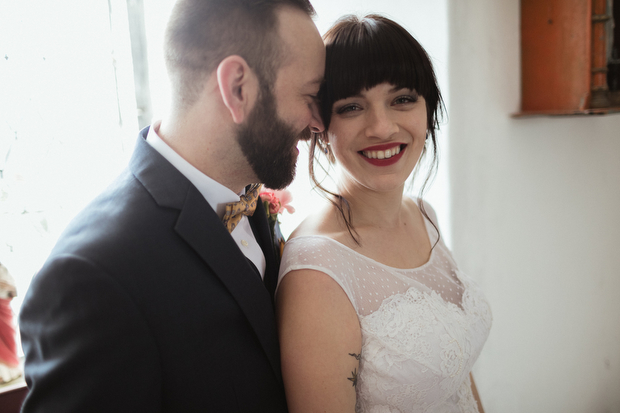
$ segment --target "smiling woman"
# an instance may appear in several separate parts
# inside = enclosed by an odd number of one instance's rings
[[[334,104],[327,140],[342,169],[359,184],[366,186],[371,185],[370,181],[362,182],[362,176],[370,175],[366,179],[379,179],[382,185],[390,185],[390,180],[397,185],[402,185],[415,167],[425,147],[426,141],[427,112],[425,99],[414,90],[392,86],[388,83],[382,83],[351,97],[338,100]],[[393,138],[401,130],[407,134],[400,134],[398,140]]]
[[[401,25],[380,15],[344,16],[324,36],[326,47],[326,79],[319,93],[326,131],[312,136],[311,164],[316,147],[340,168],[336,191],[325,191],[330,203],[304,220],[285,245],[276,300],[284,381],[289,409],[293,413],[320,411],[483,412],[470,372],[488,336],[492,319],[489,305],[480,288],[460,270],[440,234],[435,213],[428,203],[405,193],[406,180],[417,170],[422,154],[431,155],[430,175],[436,163],[436,131],[443,104],[431,63],[424,49]]]

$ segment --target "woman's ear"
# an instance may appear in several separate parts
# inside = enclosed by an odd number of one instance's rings
[[[236,55],[232,55],[227,57],[219,63],[217,70],[217,81],[224,104],[231,113],[232,120],[237,124],[242,123],[252,109],[258,93],[258,82],[257,78],[243,58]]]

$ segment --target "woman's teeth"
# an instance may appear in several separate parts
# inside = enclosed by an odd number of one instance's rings
[[[365,157],[373,159],[386,159],[391,158],[391,157],[400,153],[400,145],[393,148],[383,151],[364,151],[362,152]]]

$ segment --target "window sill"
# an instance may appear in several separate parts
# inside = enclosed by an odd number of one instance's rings
[[[553,110],[531,111],[524,111],[512,114],[511,117],[519,119],[520,118],[534,117],[547,116],[553,117],[558,116],[573,116],[596,115],[603,115],[615,113],[620,113],[620,107],[612,107],[608,108],[587,109],[583,110]]]

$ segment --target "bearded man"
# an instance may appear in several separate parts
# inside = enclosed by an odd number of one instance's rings
[[[171,113],[141,132],[128,170],[72,221],[27,292],[20,317],[29,393],[22,411],[27,412],[286,412],[273,302],[278,266],[263,205],[253,199],[259,182],[277,190],[289,184],[294,177],[298,140],[323,129],[315,99],[324,73],[324,46],[312,20],[313,8],[307,0],[179,0],[173,9],[165,35],[166,64],[172,87]],[[240,207],[226,204],[237,201],[246,202]],[[231,216],[239,209],[249,215]]]

